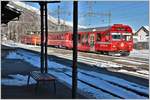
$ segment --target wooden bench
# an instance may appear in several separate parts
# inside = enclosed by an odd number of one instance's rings
[[[49,82],[53,81],[54,85],[54,93],[56,93],[56,85],[55,78],[51,76],[47,73],[42,73],[38,71],[32,71],[34,72],[30,72],[29,77],[28,75],[27,86],[29,85],[30,77],[32,77],[37,83],[36,84],[35,91],[37,92],[38,87],[40,82]]]

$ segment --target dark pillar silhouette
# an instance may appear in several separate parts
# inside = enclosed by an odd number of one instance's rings
[[[47,49],[48,35],[48,23],[47,10],[47,3],[45,3],[45,73],[49,72],[48,71],[48,67],[47,58]]]
[[[43,21],[44,17],[43,19],[44,7],[44,3],[39,3],[40,5],[40,11],[41,15],[40,13],[41,17],[41,60],[40,58],[41,62],[41,68],[40,66],[41,70],[41,73],[44,73],[44,19]]]
[[[78,26],[78,1],[74,1],[73,4],[73,58],[72,73],[72,97],[73,99],[76,98],[77,90],[77,40]]]

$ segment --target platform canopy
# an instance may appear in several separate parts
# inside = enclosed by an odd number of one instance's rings
[[[14,9],[16,8],[8,4],[10,2],[8,1],[1,1],[1,24],[6,24],[10,21],[16,18],[20,19],[19,18],[20,14],[21,16],[21,11],[17,10],[19,9]]]

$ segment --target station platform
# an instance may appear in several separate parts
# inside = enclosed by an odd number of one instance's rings
[[[35,89],[35,84],[32,84],[28,87],[25,85],[20,86],[10,85],[1,84],[1,98],[4,99],[69,99],[73,98],[71,96],[72,91],[71,88],[68,87],[60,82],[56,79],[56,94],[54,93],[53,88],[53,84],[49,84],[49,86],[48,87],[46,83],[46,85],[42,87],[42,86],[39,88],[38,93],[35,93],[34,87]],[[1,79],[6,79],[10,78],[9,75],[22,75],[26,76],[32,71],[37,71],[41,69],[34,67],[30,64],[22,60],[18,59],[7,59],[6,57],[9,51],[10,52],[15,49],[13,49],[2,46],[1,49],[1,58],[2,56],[1,63]],[[82,94],[77,94],[77,98],[80,99],[86,99],[86,97],[81,95]]]

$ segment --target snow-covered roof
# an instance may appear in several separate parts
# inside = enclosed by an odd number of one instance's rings
[[[144,30],[147,34],[149,36],[150,27],[148,26],[141,26],[135,33],[135,35],[138,35],[140,30]]]
[[[142,26],[145,28],[146,28],[149,32],[150,28],[149,26]]]
[[[32,11],[35,12],[40,15],[40,10],[36,8],[31,6],[19,1],[11,1],[17,5]],[[57,18],[51,17],[53,16],[48,15],[48,19],[52,22],[56,24],[58,23],[58,22]],[[73,23],[68,21],[65,21],[65,25],[73,27]],[[80,28],[87,28],[85,26],[79,25],[77,26]],[[64,24],[64,20],[60,19],[60,24]]]

